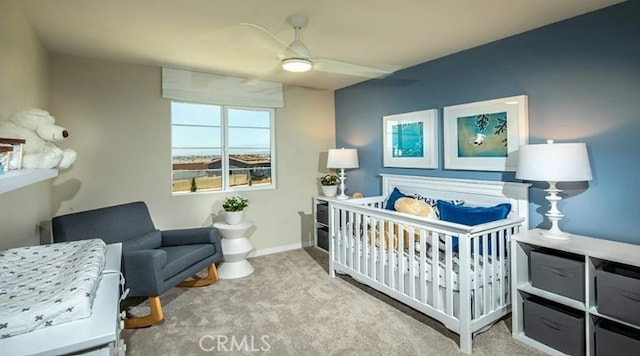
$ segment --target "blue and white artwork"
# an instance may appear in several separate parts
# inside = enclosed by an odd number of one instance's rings
[[[503,158],[508,156],[507,111],[503,112],[489,113],[484,114],[460,117],[457,118],[458,143],[458,157],[462,158],[481,157],[498,157]]]
[[[392,124],[391,128],[392,140],[392,157],[396,158],[400,158],[404,157],[409,158],[424,157],[424,140],[423,121],[418,121],[414,122]]]

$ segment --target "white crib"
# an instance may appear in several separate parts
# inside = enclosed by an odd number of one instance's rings
[[[382,174],[382,196],[340,201],[331,200],[329,204],[330,273],[333,278],[336,272],[347,274],[359,282],[368,285],[413,308],[443,323],[447,328],[460,335],[460,347],[463,352],[471,353],[473,335],[484,330],[510,312],[509,243],[511,235],[517,233],[522,226],[528,226],[528,184],[503,182],[404,176]],[[512,211],[506,219],[474,226],[468,226],[403,214],[383,208],[388,197],[395,187],[407,195],[419,194],[425,197],[448,200],[456,199],[465,200],[465,205],[490,206],[506,202],[511,203]],[[458,243],[458,251],[454,252],[453,245],[456,238]],[[383,240],[382,231],[386,231],[388,240]],[[388,236],[398,237],[394,244]]]

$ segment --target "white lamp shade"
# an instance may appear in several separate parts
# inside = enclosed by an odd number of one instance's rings
[[[346,149],[342,148],[340,149],[329,149],[328,153],[327,164],[327,168],[359,168],[358,154],[356,149]]]
[[[540,144],[520,146],[518,157],[518,165],[516,173],[516,178],[525,180],[555,182],[563,182],[588,181],[592,179],[592,175],[585,143],[548,143],[546,144]]]

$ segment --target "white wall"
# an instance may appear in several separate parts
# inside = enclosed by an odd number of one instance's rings
[[[13,0],[0,0],[0,115],[6,116],[13,112],[24,108],[35,107],[47,109],[47,53],[45,49],[40,43],[23,15]],[[51,213],[51,181],[47,181],[0,195],[0,249],[39,244],[39,227],[41,222],[49,220]]]
[[[47,53],[45,48],[41,45],[34,32],[14,0],[0,0],[0,114],[5,115],[18,110],[30,107],[45,107],[47,102]]]
[[[219,214],[224,194],[201,194],[175,197],[171,196],[170,121],[170,101],[161,98],[161,69],[157,67],[135,65],[56,54],[50,54],[50,90],[51,110],[58,122],[70,131],[70,137],[60,146],[71,147],[77,151],[78,157],[71,169],[61,172],[56,181],[53,193],[54,215],[143,199],[148,205],[156,226],[161,229],[211,225],[212,213]],[[255,222],[256,228],[250,237],[256,248],[265,252],[310,243],[311,223],[311,197],[318,193],[317,179],[322,171],[318,162],[321,153],[334,145],[334,92],[285,87],[285,108],[276,111],[277,189],[242,193],[251,201],[246,218]]]

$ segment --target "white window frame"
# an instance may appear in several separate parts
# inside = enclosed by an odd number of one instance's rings
[[[220,190],[205,190],[193,192],[187,191],[181,191],[177,192],[173,190],[173,151],[174,147],[173,132],[171,139],[170,167],[171,183],[171,192],[173,196],[182,196],[196,194],[211,194],[235,192],[265,190],[276,189],[276,157],[275,108],[238,106],[217,104],[200,103],[172,100],[171,104],[175,103],[186,104],[216,106],[221,108],[221,158],[222,186]],[[229,164],[229,151],[234,148],[229,146],[229,117],[228,112],[235,109],[237,110],[269,112],[270,150],[270,184],[262,184],[254,186],[230,186],[230,176],[231,168]],[[171,124],[172,130],[174,125],[173,118],[171,116]]]

